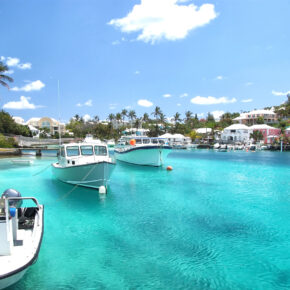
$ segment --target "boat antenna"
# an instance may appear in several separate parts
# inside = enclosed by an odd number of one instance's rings
[[[61,133],[60,120],[61,122],[60,117],[60,90],[59,79],[58,82],[58,113],[59,117],[58,115],[59,123],[59,147],[61,144]]]

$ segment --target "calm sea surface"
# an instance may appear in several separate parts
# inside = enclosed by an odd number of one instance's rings
[[[71,192],[73,186],[58,182],[52,175],[49,166],[57,157],[23,157],[35,160],[33,166],[29,167],[11,165],[11,158],[0,160],[0,176],[1,192],[8,188],[14,188],[20,191],[23,196],[35,196],[45,207],[45,229],[43,243],[37,263],[30,268],[24,278],[12,289],[290,289],[290,154],[275,152],[230,152],[224,153],[205,150],[171,152],[165,164],[173,166],[173,171],[168,172],[163,168],[141,167],[118,163],[112,176],[108,196],[104,199],[100,198],[96,190],[79,188]]]

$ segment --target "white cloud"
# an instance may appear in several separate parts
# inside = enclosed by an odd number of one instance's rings
[[[182,105],[180,103],[176,103],[178,104],[176,105],[180,107]]]
[[[140,74],[140,71],[136,70],[138,71],[135,71],[136,76],[137,75]]]
[[[14,73],[14,70],[9,70],[4,73],[10,75]]]
[[[221,75],[218,76],[214,79],[219,80],[223,80],[225,77]]]
[[[83,104],[79,103],[75,106],[80,107],[86,106],[91,107],[92,105],[92,100],[91,99],[89,100],[84,103]]]
[[[139,106],[145,107],[149,107],[153,106],[153,103],[145,99],[139,99],[141,100],[137,100],[139,101],[137,102]]]
[[[180,98],[183,98],[188,96],[188,94],[186,93],[184,93],[180,95]]]
[[[6,59],[6,62],[7,66],[12,67],[17,67],[17,68],[25,70],[26,69],[31,69],[31,63],[20,63],[20,59],[18,58],[9,57],[5,58],[5,57],[2,56],[1,59],[3,61]]]
[[[171,40],[172,41],[185,38],[190,31],[207,24],[218,16],[215,10],[215,6],[212,4],[204,4],[199,7],[193,4],[185,5],[179,5],[180,0],[141,0],[141,3],[134,6],[131,12],[125,17],[117,19],[112,19],[109,24],[121,29],[121,31],[127,33],[140,32],[137,38],[137,40],[154,43],[156,41],[163,39]]]
[[[85,114],[83,117],[84,121],[87,122],[90,120],[91,120],[91,116],[89,114]]]
[[[13,67],[18,65],[20,61],[18,58],[7,57],[6,64],[11,67]]]
[[[204,117],[205,114],[204,113],[200,113],[196,115],[199,117]]]
[[[14,87],[10,89],[13,91],[23,91],[27,92],[34,91],[38,91],[42,89],[44,86],[45,88],[45,84],[43,83],[39,80],[35,81],[33,81],[29,83],[24,86],[19,88],[20,87]]]
[[[197,96],[191,99],[191,103],[201,105],[206,105],[221,104],[230,103],[234,103],[237,101],[236,98],[228,99],[227,97],[223,97],[217,98],[211,96],[205,97]]]
[[[165,98],[169,98],[173,96],[170,94],[163,94],[164,99]]]
[[[280,92],[272,90],[272,94],[276,96],[285,96],[289,94],[290,94],[290,91],[284,92]]]
[[[28,97],[22,96],[20,97],[20,101],[12,101],[5,104],[4,104],[3,108],[6,109],[34,109],[39,108],[44,106],[36,105],[35,105],[29,102],[29,100],[32,98]]]
[[[251,82],[247,82],[246,84],[245,82],[245,86],[251,86],[255,83]]]
[[[218,121],[220,118],[225,112],[220,110],[215,110],[217,111],[212,111],[211,113],[216,121]]]
[[[31,69],[31,65],[32,67],[31,63],[21,63],[23,64],[19,64],[17,67],[20,69],[24,69],[23,70],[27,69]]]
[[[118,104],[109,104],[109,109],[112,110],[116,109],[117,105]]]
[[[6,58],[4,56],[0,56],[0,61],[5,61]]]
[[[252,99],[244,99],[240,102],[247,103],[252,102],[254,100]]]

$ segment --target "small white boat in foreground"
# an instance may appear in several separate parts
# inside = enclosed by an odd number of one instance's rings
[[[60,146],[60,154],[58,158],[58,162],[52,164],[53,172],[57,179],[70,184],[93,188],[99,188],[103,185],[106,189],[111,173],[115,167],[115,163],[109,155],[107,144],[101,142],[95,143],[88,143],[84,142],[82,143],[77,143],[65,144]]]
[[[121,137],[123,138],[115,148],[114,152],[116,159],[125,162],[138,165],[155,166],[161,166],[164,160],[171,151],[172,147],[168,146],[165,139],[161,138],[154,138],[134,136]]]
[[[21,197],[20,193],[12,189],[7,189],[2,195],[0,199],[0,289],[3,289],[12,285],[19,281],[23,276],[30,266],[36,262],[40,250],[43,234],[43,219],[44,209],[42,205],[39,205],[36,199],[32,197]],[[21,204],[26,200],[32,200],[36,206],[32,207],[21,207]]]
[[[12,163],[16,165],[31,165],[33,164],[33,160],[21,159],[15,159],[10,161],[12,162]]]

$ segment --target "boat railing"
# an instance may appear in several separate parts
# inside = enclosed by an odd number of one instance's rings
[[[32,197],[8,197],[6,198],[5,199],[5,203],[7,203],[5,206],[5,207],[9,208],[7,207],[9,199],[10,200],[32,200],[36,205],[39,210],[41,207],[38,202],[36,198]]]

